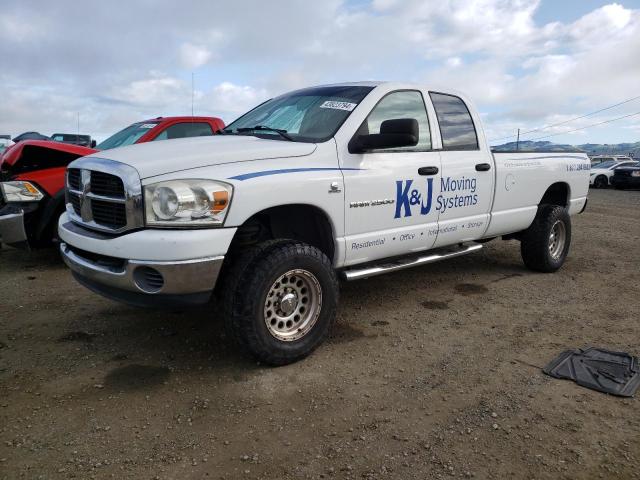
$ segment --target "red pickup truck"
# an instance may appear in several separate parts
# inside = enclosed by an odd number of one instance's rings
[[[221,119],[213,117],[159,117],[132,124],[98,144],[95,149],[52,141],[28,140],[17,143],[5,150],[0,159],[0,241],[11,246],[22,248],[36,248],[49,245],[57,236],[57,220],[65,209],[64,190],[66,166],[75,159],[103,150],[139,143],[180,138],[212,135],[225,126]]]

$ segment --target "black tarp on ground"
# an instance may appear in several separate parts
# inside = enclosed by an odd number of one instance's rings
[[[552,361],[543,369],[544,373],[556,378],[569,379],[584,387],[618,396],[632,397],[640,385],[640,371],[637,358],[623,352],[617,352],[595,348],[586,349],[566,350]]]

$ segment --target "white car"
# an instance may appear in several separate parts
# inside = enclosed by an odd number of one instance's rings
[[[363,82],[314,87],[287,93],[257,106],[213,137],[156,142],[99,152],[70,163],[67,175],[67,211],[58,221],[62,256],[80,284],[106,297],[133,304],[158,306],[175,303],[208,303],[214,294],[220,299],[229,333],[243,349],[261,362],[280,366],[307,356],[325,339],[337,315],[339,279],[354,280],[476,252],[484,242],[497,237],[520,240],[524,264],[534,271],[553,272],[563,266],[571,241],[571,217],[586,207],[590,161],[584,153],[503,152],[492,154],[477,111],[463,95],[412,84]]]
[[[590,158],[591,164],[593,166],[597,165],[603,162],[613,161],[618,162],[632,161],[634,159],[625,155],[598,155]]]
[[[613,175],[616,168],[624,166],[635,166],[638,162],[632,160],[624,161],[618,161],[615,159],[610,159],[591,166],[589,184],[595,188],[607,188],[610,184],[610,180]]]

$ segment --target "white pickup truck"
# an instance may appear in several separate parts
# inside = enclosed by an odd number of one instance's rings
[[[230,334],[243,349],[262,362],[279,366],[305,357],[325,339],[336,316],[340,278],[354,280],[471,253],[481,248],[484,242],[497,237],[520,240],[523,263],[532,270],[551,273],[562,266],[571,241],[571,215],[583,212],[587,202],[590,162],[585,154],[541,153],[491,153],[478,115],[465,96],[410,84],[365,82],[313,87],[281,95],[254,108],[213,137],[147,143],[93,154],[70,163],[67,174],[67,210],[58,221],[62,256],[80,284],[106,297],[137,305],[163,305],[169,303],[207,303],[215,297],[221,302]]]

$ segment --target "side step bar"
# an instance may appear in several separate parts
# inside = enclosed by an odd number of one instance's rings
[[[355,268],[341,271],[342,277],[349,281],[361,279],[417,266],[431,263],[468,254],[480,250],[483,246],[480,244],[463,244],[454,248],[448,248],[422,256],[414,257],[406,257],[362,268]]]

